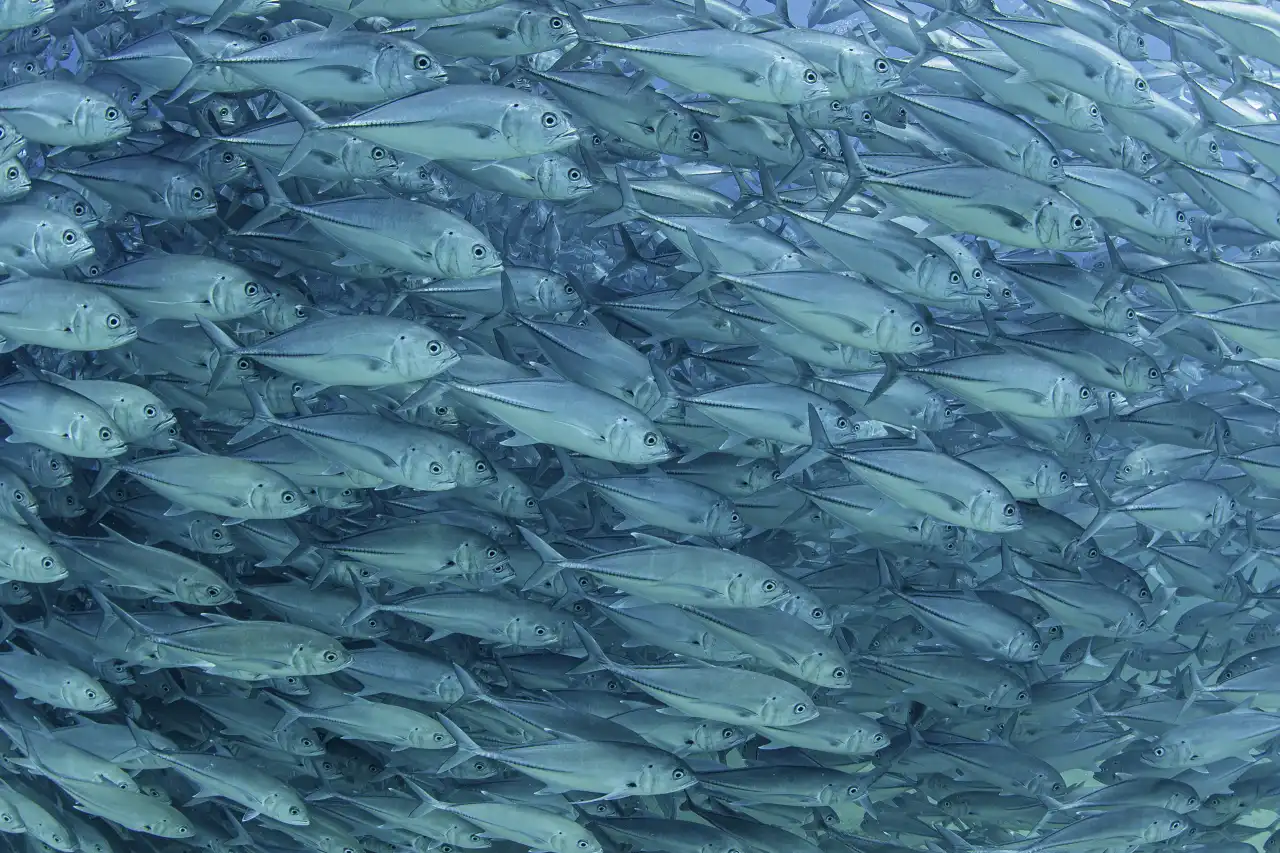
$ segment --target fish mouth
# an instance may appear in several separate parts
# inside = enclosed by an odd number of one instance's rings
[[[579,132],[576,128],[570,128],[559,133],[551,140],[552,144],[561,148],[570,146],[576,144],[581,141],[581,136]]]
[[[461,356],[455,350],[450,356],[445,359],[440,367],[438,372],[444,372],[457,365],[461,360]]]

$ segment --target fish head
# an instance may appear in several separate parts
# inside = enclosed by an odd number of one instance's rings
[[[1092,133],[1102,133],[1105,128],[1104,120],[1096,103],[1082,95],[1072,92],[1067,92],[1064,97],[1064,111],[1069,127],[1078,131]]]
[[[1099,395],[1076,375],[1064,372],[1054,381],[1050,393],[1051,404],[1056,417],[1067,418],[1079,416],[1096,410],[1099,405]]]
[[[447,278],[475,278],[500,272],[502,268],[502,258],[486,237],[476,229],[469,226],[444,229],[437,239],[433,255]]]
[[[352,663],[353,655],[335,639],[326,638],[299,642],[291,651],[289,663],[292,670],[301,675],[311,676],[328,674],[344,669]]]
[[[96,458],[109,458],[120,455],[127,449],[123,436],[118,426],[103,413],[83,411],[73,412],[64,432],[73,447],[83,455]]]
[[[832,96],[831,84],[839,85],[839,75],[835,69],[827,69],[813,63],[796,53],[780,46],[778,52],[768,65],[763,76],[773,103],[794,105]]]
[[[532,52],[539,53],[568,46],[577,42],[578,33],[571,19],[565,14],[559,11],[535,7],[523,10],[517,19],[515,26],[516,35],[524,46]]]
[[[1066,175],[1061,158],[1058,152],[1038,139],[1034,139],[1022,152],[1021,161],[1025,176],[1044,184],[1055,185],[1065,181]]]
[[[94,91],[85,95],[77,104],[71,119],[76,132],[82,139],[97,144],[116,141],[124,138],[132,132],[132,125],[125,110],[111,96]]]
[[[0,201],[13,201],[27,194],[31,187],[31,180],[22,162],[14,158],[0,162]]]
[[[1156,164],[1156,157],[1147,144],[1133,137],[1125,136],[1119,143],[1119,157],[1121,168],[1135,175],[1145,175]]]
[[[1064,196],[1043,198],[1031,216],[1037,239],[1047,248],[1068,252],[1085,252],[1096,248],[1102,244],[1102,231],[1095,221],[1086,217],[1078,207]]]
[[[249,173],[249,162],[237,152],[226,146],[217,146],[202,153],[197,159],[200,171],[211,185],[219,186],[238,180]]]
[[[1220,143],[1214,134],[1210,132],[1195,136],[1183,143],[1183,152],[1186,164],[1207,168],[1222,168],[1224,163]]]
[[[47,583],[64,579],[70,574],[60,556],[53,550],[47,547],[33,548],[21,543],[16,543],[4,561],[13,567],[13,571],[32,582]]]
[[[577,163],[565,156],[557,153],[549,153],[535,157],[534,176],[540,192],[544,198],[555,201],[572,201],[591,194],[593,185],[585,170]]]
[[[499,121],[499,128],[507,142],[523,157],[566,149],[579,142],[579,134],[567,114],[557,106],[542,98],[530,95],[513,101],[504,111]]]
[[[838,85],[831,86],[832,93],[849,97],[875,97],[883,95],[899,87],[902,82],[899,72],[886,57],[861,47],[841,50],[837,59],[837,73]]]
[[[1161,389],[1164,384],[1164,376],[1154,359],[1144,353],[1140,353],[1127,358],[1121,369],[1121,380],[1125,386],[1125,390],[1132,393],[1139,393]]]
[[[1147,80],[1127,62],[1118,61],[1104,69],[1102,82],[1108,97],[1107,103],[1127,109],[1140,110],[1154,109],[1156,105],[1155,99]]]
[[[138,331],[133,321],[121,306],[112,299],[103,295],[87,296],[80,301],[71,319],[71,330],[78,341],[88,349],[106,349],[126,344],[137,338]]]
[[[339,156],[344,170],[355,178],[370,180],[383,180],[394,174],[400,165],[400,161],[394,153],[383,146],[352,136],[347,136],[343,138]]]
[[[295,826],[307,826],[310,822],[306,807],[299,796],[295,792],[279,789],[265,794],[256,805],[261,813],[288,825]]]
[[[230,602],[236,597],[230,586],[217,580],[212,581],[207,577],[181,577],[176,580],[175,587],[179,600],[200,606],[216,606]]]
[[[175,175],[164,189],[165,206],[175,219],[189,220],[205,219],[217,214],[216,197],[212,188],[204,178],[193,170]]]
[[[1065,494],[1071,489],[1073,480],[1070,474],[1057,460],[1047,456],[1037,467],[1033,476],[1033,482],[1038,498],[1047,498]]]
[[[673,458],[676,454],[664,435],[646,419],[622,415],[606,429],[604,440],[610,454],[615,460],[626,460],[627,464],[642,465],[656,464]]]
[[[108,692],[97,681],[86,676],[65,678],[59,683],[57,692],[66,703],[66,707],[87,713],[101,713],[116,709],[116,703]]]
[[[1149,55],[1146,40],[1142,32],[1128,23],[1122,23],[1117,26],[1114,38],[1115,48],[1120,55],[1131,61],[1146,61]]]
[[[247,499],[247,505],[270,518],[282,519],[295,517],[308,511],[312,508],[299,488],[281,477],[264,477],[263,481],[253,485]]]
[[[447,72],[438,60],[422,46],[408,39],[390,35],[381,35],[379,39],[378,50],[374,63],[374,73],[388,91],[404,95],[436,89],[448,83]]]
[[[425,326],[418,326],[398,333],[390,345],[389,362],[405,380],[415,380],[441,373],[459,361],[459,355],[442,335]]]
[[[775,727],[786,727],[798,725],[816,718],[819,713],[818,707],[806,697],[802,698],[787,691],[786,693],[770,697],[764,701],[759,711],[760,718],[767,725]]]
[[[1189,762],[1198,757],[1194,749],[1194,745],[1187,739],[1175,733],[1170,733],[1159,738],[1153,745],[1142,751],[1140,757],[1142,762],[1150,766],[1165,769],[1171,769],[1189,766]]]
[[[1129,334],[1135,332],[1139,329],[1137,315],[1132,305],[1124,295],[1114,293],[1098,306],[1104,326],[1108,331]]]
[[[709,149],[709,138],[694,115],[685,110],[673,107],[647,117],[639,123],[643,128],[652,130],[654,148],[664,154],[689,159],[705,157]]]
[[[36,259],[48,270],[61,270],[91,258],[97,250],[84,229],[64,215],[46,210],[37,225],[33,238],[33,248]]]
[[[212,281],[208,299],[210,304],[220,316],[228,318],[244,316],[258,312],[274,302],[277,295],[266,286],[254,280],[246,271],[241,275],[217,274]]]

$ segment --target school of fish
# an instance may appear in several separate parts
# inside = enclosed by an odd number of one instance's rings
[[[820,0],[805,9],[717,0],[0,0],[0,800],[0,846],[22,853],[404,853],[994,853],[1280,853],[1280,6],[1252,0]]]

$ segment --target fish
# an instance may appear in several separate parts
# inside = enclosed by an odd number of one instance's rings
[[[0,834],[32,849],[370,852],[486,850],[550,853],[1021,853],[1279,850],[1280,483],[1279,14],[1265,4],[1202,0],[823,0],[803,9],[785,0],[362,0],[39,0],[0,4],[0,725]]]

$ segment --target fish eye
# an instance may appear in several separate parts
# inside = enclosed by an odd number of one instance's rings
[[[53,559],[49,557],[42,558],[41,565],[43,569],[49,570],[54,569],[55,563]]]
[[[439,464],[432,462],[429,469],[431,473],[437,475],[441,473],[443,469]]]
[[[190,197],[194,200],[198,201],[203,199],[204,193],[202,189],[198,187],[194,187],[190,193]]]
[[[525,504],[527,508],[533,508],[536,506],[536,502],[534,498],[530,497],[531,498],[526,498]]]
[[[120,114],[118,109],[114,107],[108,107],[105,112],[105,116],[108,121],[114,121],[118,119]]]
[[[251,298],[259,294],[259,288],[257,284],[253,282],[250,282],[245,284],[244,290],[245,294]]]
[[[379,160],[383,159],[386,155],[385,150],[380,147],[375,147],[371,149],[371,157],[375,160]]]
[[[949,276],[950,283],[955,284],[959,284],[962,279],[958,272],[952,271]]]
[[[803,76],[804,82],[808,84],[816,84],[818,80],[817,74],[811,70],[806,70]]]
[[[650,432],[645,434],[643,440],[645,445],[651,447],[657,445],[659,440],[657,434]]]
[[[1160,371],[1156,368],[1153,367],[1148,369],[1148,374],[1149,378],[1155,379],[1160,377]]]
[[[221,158],[223,162],[228,164],[233,163],[235,159],[235,153],[228,151],[223,153]]]
[[[284,491],[281,495],[281,499],[283,503],[290,504],[294,502],[296,498],[292,491]]]
[[[825,617],[825,613],[823,609],[819,608],[815,608],[811,610],[810,615],[811,619],[816,620],[820,620]]]
[[[537,626],[534,630],[534,634],[540,637],[545,636],[547,632],[546,628],[541,626]]]
[[[13,492],[15,501],[23,502],[25,497],[21,490],[16,490]]]
[[[419,70],[425,70],[430,67],[430,61],[426,56],[420,55],[415,58],[414,65]]]
[[[1125,315],[1127,320],[1132,320],[1136,318],[1136,314],[1133,309],[1127,309]]]
[[[112,436],[112,432],[110,428],[103,426],[98,431],[98,435],[101,440],[106,441],[110,440]]]
[[[1078,230],[1083,228],[1085,223],[1083,217],[1076,215],[1072,217],[1070,224],[1073,230]]]
[[[807,713],[808,709],[807,705],[804,703],[798,703],[793,706],[793,712],[798,715]]]
[[[69,229],[63,232],[62,235],[63,242],[69,245],[75,243],[77,239],[76,233]]]
[[[1006,504],[1003,508],[1002,512],[1005,517],[1010,518],[1014,517],[1017,511],[1015,506],[1012,504]]]
[[[19,179],[19,172],[16,166],[10,166],[6,171],[6,176],[9,180],[13,181]]]
[[[1079,392],[1079,396],[1083,399],[1088,399],[1091,395],[1090,389],[1087,387],[1082,387]]]
[[[911,333],[914,335],[918,335],[923,334],[925,330],[923,324],[916,322],[911,327]]]
[[[214,529],[210,531],[211,535],[211,538],[217,540],[223,538],[223,534],[221,530]]]
[[[569,169],[567,174],[569,179],[572,181],[577,181],[581,179],[581,171],[576,168]]]
[[[430,355],[438,355],[442,350],[442,346],[440,342],[434,340],[428,343],[427,349]]]
[[[1135,86],[1138,91],[1145,92],[1148,87],[1147,82],[1142,78],[1138,78],[1135,82]]]
[[[1182,829],[1182,822],[1176,819],[1170,822],[1170,829],[1176,831]]]
[[[229,107],[224,106],[220,108],[218,112],[220,116],[225,117],[229,116],[230,112]]]
[[[549,112],[542,114],[541,122],[544,127],[549,128],[555,127],[559,123],[559,118],[554,113]]]
[[[112,329],[118,328],[123,322],[119,315],[112,313],[106,317],[106,325]]]
[[[1159,746],[1153,750],[1153,754],[1157,757],[1163,757],[1166,753],[1165,747]]]
[[[889,66],[887,62],[883,59],[877,59],[874,66],[877,73],[883,74],[888,72]]]
[[[555,29],[559,29],[563,28],[563,20],[558,17],[552,17],[549,22],[551,28]]]
[[[488,471],[487,463],[482,460],[478,460],[475,464],[475,470],[480,473],[484,473]]]
[[[83,216],[87,212],[85,206],[80,203],[76,203],[72,209],[73,214],[77,217]]]
[[[776,582],[770,579],[764,581],[762,585],[762,589],[767,592],[771,592],[776,590],[777,586]]]
[[[846,676],[846,671],[842,668],[838,668],[832,671],[833,678],[842,679]]]
[[[1219,147],[1216,141],[1210,141],[1208,145],[1210,152],[1215,153],[1218,151]]]
[[[837,429],[842,430],[848,429],[849,423],[847,419],[843,417],[839,417],[836,421],[835,425]]]
[[[581,849],[586,849],[590,847],[589,843],[585,840],[577,840],[577,846]]]
[[[487,248],[482,245],[476,244],[472,250],[473,257],[477,259],[483,259],[487,254]]]
[[[323,660],[330,663],[338,661],[338,656],[336,652],[331,650],[327,651],[323,654]]]
[[[1100,114],[1096,106],[1097,105],[1090,105],[1089,109],[1089,113],[1091,117],[1096,117]]]

